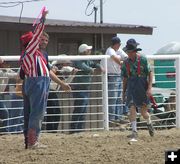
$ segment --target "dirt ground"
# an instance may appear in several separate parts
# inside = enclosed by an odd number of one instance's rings
[[[175,129],[157,131],[153,138],[149,136],[147,131],[139,131],[139,138],[137,142],[130,144],[127,138],[129,131],[122,132],[118,131],[112,131],[90,132],[77,134],[67,135],[59,133],[57,134],[43,133],[41,136],[41,143],[48,145],[48,149],[30,150],[25,150],[23,143],[23,134],[15,135],[0,135],[0,164],[146,164],[164,164],[165,158],[165,150],[170,149],[175,149],[180,148],[180,129]]]

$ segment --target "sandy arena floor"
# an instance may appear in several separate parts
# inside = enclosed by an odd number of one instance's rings
[[[146,164],[164,164],[165,158],[164,160],[165,155],[164,151],[167,149],[175,149],[180,148],[180,129],[171,129],[169,130],[156,131],[156,134],[153,138],[149,136],[147,131],[139,131],[139,137],[138,141],[133,143],[134,144],[129,144],[126,136],[130,133],[128,131],[122,132],[115,131],[103,132],[92,132],[77,134],[70,135],[60,134],[49,134],[51,133],[41,135],[41,142],[48,145],[48,149],[38,150],[25,150],[23,143],[23,134],[15,135],[4,135],[0,136],[0,164]]]

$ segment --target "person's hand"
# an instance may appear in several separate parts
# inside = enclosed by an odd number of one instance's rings
[[[72,73],[74,75],[80,70],[76,68],[73,68]]]
[[[62,83],[61,85],[62,89],[66,92],[70,92],[71,91],[71,87],[66,83]]]
[[[120,61],[121,67],[124,61]]]
[[[152,92],[151,88],[148,88],[146,93],[148,97],[152,96]]]

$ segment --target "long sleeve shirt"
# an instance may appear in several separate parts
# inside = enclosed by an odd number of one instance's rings
[[[22,53],[21,60],[22,68],[26,76],[31,77],[45,76],[49,76],[49,71],[47,65],[47,61],[43,54],[42,53],[39,49],[39,43],[40,37],[42,34],[44,27],[44,23],[45,19],[43,18],[41,18],[40,23],[37,25],[32,38],[25,49],[26,50]]]
[[[77,87],[79,89],[85,89],[85,90],[89,88],[90,86],[90,84],[86,84],[86,83],[90,83],[92,79],[92,76],[91,75],[93,71],[93,68],[101,68],[100,64],[93,61],[88,60],[85,60],[81,61],[75,61],[74,63],[74,67],[80,69],[78,70],[81,70],[76,73],[76,77],[73,80],[74,83],[78,83],[74,85],[75,89]]]

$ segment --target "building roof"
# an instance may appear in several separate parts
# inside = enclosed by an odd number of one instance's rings
[[[154,27],[150,26],[136,25],[123,24],[107,23],[102,23],[104,24],[99,23],[87,22],[77,21],[61,20],[51,19],[47,19],[46,22],[46,30],[47,32],[51,32],[76,33],[91,33],[102,34],[100,33],[107,34],[113,34],[117,33],[126,34],[137,34],[152,35]],[[19,17],[4,16],[0,16],[0,29],[24,31],[31,30],[32,28],[32,24],[34,20],[34,18],[30,18],[22,17],[20,23],[19,22]]]

